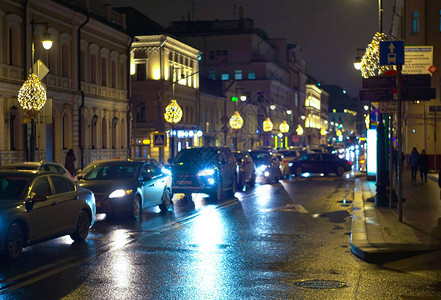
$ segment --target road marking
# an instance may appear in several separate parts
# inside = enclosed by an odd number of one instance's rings
[[[267,209],[262,209],[259,211],[266,212],[278,211],[291,212],[304,213],[308,213],[308,211],[300,204],[286,204],[285,206]]]

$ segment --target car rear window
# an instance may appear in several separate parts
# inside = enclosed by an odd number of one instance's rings
[[[104,180],[125,179],[133,179],[136,174],[139,165],[99,165],[84,176],[84,180]]]
[[[196,148],[192,149],[185,149],[180,151],[175,158],[173,162],[174,163],[193,163],[201,161],[217,161],[218,153],[217,149],[209,148]]]
[[[0,177],[0,200],[3,199],[19,199],[28,183],[29,179],[28,178],[24,178],[8,176],[4,176]]]

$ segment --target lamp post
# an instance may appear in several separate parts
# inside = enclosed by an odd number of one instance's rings
[[[236,152],[238,149],[238,144],[237,135],[238,131],[242,128],[243,124],[243,119],[238,111],[235,111],[232,117],[230,118],[229,123],[232,129],[233,128],[235,131],[235,141],[234,143]]]
[[[173,130],[174,124],[178,124],[182,117],[182,110],[181,108],[176,101],[176,100],[172,99],[165,109],[164,117],[165,121],[171,124],[170,137],[171,140],[170,145],[170,153],[172,158],[174,158],[174,134]]]
[[[31,119],[30,151],[29,157],[30,161],[35,161],[36,142],[35,123],[35,118],[46,102],[46,90],[37,74],[34,73],[35,55],[35,28],[39,25],[45,25],[45,30],[43,35],[42,44],[47,51],[53,46],[48,31],[48,22],[36,22],[32,19],[31,23],[32,31],[31,57],[32,59],[31,72],[19,91],[18,96],[18,101],[23,109]]]

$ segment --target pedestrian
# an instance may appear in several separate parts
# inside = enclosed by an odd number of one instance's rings
[[[74,175],[75,169],[75,162],[76,158],[74,153],[72,149],[70,149],[67,153],[65,159],[65,168],[69,171],[71,175]]]
[[[408,159],[408,162],[411,167],[411,180],[417,181],[416,180],[416,175],[418,170],[419,160],[419,156],[420,156],[416,148],[417,147],[414,147],[411,152]]]
[[[429,158],[424,149],[421,152],[419,159],[419,167],[421,179],[421,183],[422,185],[425,181],[427,184],[427,177],[429,162]]]

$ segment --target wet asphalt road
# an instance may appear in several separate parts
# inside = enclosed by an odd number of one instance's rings
[[[411,296],[441,296],[440,253],[435,252],[381,265],[373,265],[363,262],[350,253],[349,243],[354,177],[348,174],[341,178],[333,176],[323,177],[318,176],[285,179],[276,184],[259,185],[246,191],[237,192],[234,198],[227,199],[217,204],[208,203],[202,198],[196,198],[193,206],[181,207],[182,201],[176,199],[174,210],[164,214],[155,209],[144,213],[141,221],[129,221],[124,218],[107,218],[101,214],[85,243],[73,244],[68,236],[27,248],[20,259],[13,263],[2,260],[0,270],[0,298],[5,299],[401,299]]]

